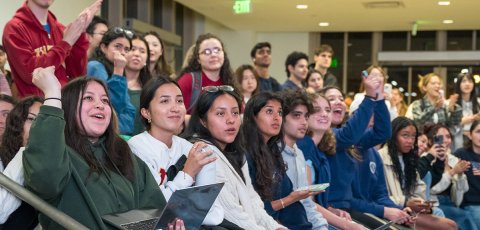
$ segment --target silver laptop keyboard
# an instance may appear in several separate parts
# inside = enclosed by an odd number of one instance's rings
[[[134,222],[126,224],[120,226],[128,230],[150,230],[155,229],[155,227],[159,219],[160,218],[151,218],[153,219],[141,220],[143,221]]]

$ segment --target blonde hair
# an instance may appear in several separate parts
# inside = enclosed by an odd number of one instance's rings
[[[437,77],[443,86],[443,81],[441,77],[437,74],[435,73],[429,73],[423,76],[419,75],[418,74],[419,79],[418,86],[419,89],[422,94],[424,94],[427,92],[424,89],[424,87],[426,87],[433,77]]]

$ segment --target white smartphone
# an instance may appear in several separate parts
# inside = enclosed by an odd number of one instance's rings
[[[392,85],[388,83],[384,84],[384,93],[388,94],[389,96],[392,92]]]

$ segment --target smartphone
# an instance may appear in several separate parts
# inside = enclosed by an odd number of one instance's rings
[[[428,201],[424,201],[424,203],[431,204],[432,205],[438,202],[434,200],[426,200]]]
[[[367,70],[363,70],[361,73],[361,74],[363,78],[367,78],[368,76],[369,75]]]
[[[439,91],[439,95],[442,99],[443,98],[445,97],[445,93],[444,90],[440,89]]]
[[[440,145],[443,144],[444,140],[443,142],[443,135],[435,135],[433,138],[433,143],[436,144]]]
[[[392,92],[392,85],[388,83],[387,82],[384,86],[384,93],[388,94],[389,96]]]

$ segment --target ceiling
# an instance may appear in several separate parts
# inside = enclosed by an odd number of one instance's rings
[[[245,30],[261,32],[309,32],[358,31],[410,31],[414,22],[418,23],[418,30],[445,30],[480,29],[480,19],[476,16],[480,8],[480,0],[450,0],[450,6],[439,6],[437,0],[251,0],[251,13],[236,15],[233,11],[234,0],[175,0],[178,2],[233,30]],[[302,10],[296,9],[296,4],[306,4],[309,8]],[[318,22],[329,22],[329,27],[320,27]],[[443,24],[442,20],[454,20],[453,24]],[[368,3],[378,6],[373,8],[367,7]],[[384,8],[385,5],[394,6],[393,8]]]

